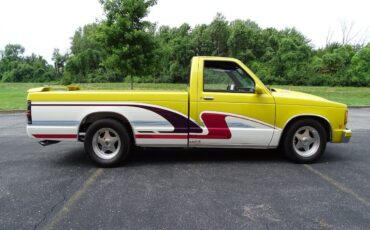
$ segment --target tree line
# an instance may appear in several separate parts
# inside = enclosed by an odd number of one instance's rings
[[[162,26],[158,27],[153,23],[145,20],[151,6],[156,5],[156,0],[100,0],[106,16],[104,20],[86,25],[76,30],[71,40],[70,52],[62,55],[58,49],[54,50],[53,57],[54,66],[49,65],[43,57],[35,55],[25,56],[23,47],[19,45],[9,44],[0,53],[0,78],[2,82],[43,82],[56,81],[64,84],[90,82],[151,82],[184,83],[188,81],[190,66],[190,61],[193,56],[228,56],[238,58],[251,68],[265,83],[272,84],[350,86],[370,86],[370,42],[366,45],[332,42],[322,48],[316,49],[311,45],[310,40],[294,28],[279,30],[272,28],[261,28],[256,22],[249,20],[239,20],[229,21],[219,12],[211,23],[198,25],[192,28],[187,22],[178,27]]]

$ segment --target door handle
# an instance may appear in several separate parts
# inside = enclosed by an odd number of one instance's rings
[[[214,97],[212,96],[204,96],[203,99],[206,100],[214,100]]]

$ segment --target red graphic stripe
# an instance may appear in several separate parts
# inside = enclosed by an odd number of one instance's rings
[[[76,139],[77,137],[77,135],[75,134],[35,134],[33,135],[35,138],[50,139]]]
[[[206,113],[202,113],[202,119],[204,123],[208,130],[208,134],[207,135],[197,134],[191,134],[190,133],[189,138],[200,139],[230,139],[232,135],[231,134],[229,127],[227,125],[226,120],[225,120],[228,115],[220,114]],[[136,138],[149,139],[187,139],[189,135],[177,135],[173,134],[168,135],[158,134],[139,134],[135,135]]]
[[[145,139],[187,139],[188,137],[188,135],[170,135],[154,134],[138,134],[134,136],[136,137],[134,138]]]
[[[206,135],[193,134],[189,135],[189,138],[202,139],[230,139],[232,135],[231,134],[229,127],[228,128],[226,121],[226,117],[229,116],[224,114],[208,113],[203,113],[202,115],[202,119],[205,125],[208,130],[208,134]]]

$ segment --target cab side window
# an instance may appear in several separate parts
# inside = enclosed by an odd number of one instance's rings
[[[203,80],[203,90],[206,92],[219,92],[250,93],[254,93],[255,84],[252,78],[237,64],[233,62],[217,61],[205,61],[204,65]]]

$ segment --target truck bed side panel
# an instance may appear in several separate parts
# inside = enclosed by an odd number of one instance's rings
[[[156,93],[152,96],[146,95],[146,101],[132,101],[128,100],[122,101],[117,100],[109,101],[95,100],[76,100],[85,98],[85,94],[79,94],[79,96],[72,98],[61,97],[59,93],[57,97],[53,93],[49,92],[45,94],[39,93],[35,96],[30,95],[28,99],[32,100],[32,124],[28,125],[27,130],[30,137],[51,140],[58,140],[77,141],[79,128],[82,121],[89,115],[94,113],[105,112],[115,113],[123,116],[129,121],[134,133],[135,143],[139,146],[187,146],[188,124],[188,97],[187,93],[177,93],[172,92],[170,97],[168,93]],[[113,98],[112,94],[90,94],[91,98],[96,99],[97,95],[101,98],[114,99],[125,98],[125,96],[119,95]],[[152,138],[156,135],[161,135],[162,138]]]

